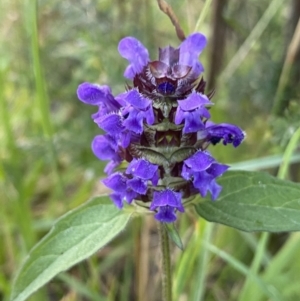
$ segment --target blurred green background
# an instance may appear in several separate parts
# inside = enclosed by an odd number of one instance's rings
[[[123,74],[127,62],[117,52],[118,41],[125,36],[136,36],[149,50],[152,58],[156,59],[158,46],[179,45],[173,26],[167,16],[160,11],[155,0],[47,0],[1,0],[0,5],[0,238],[0,300],[8,301],[13,277],[32,246],[48,232],[56,218],[104,190],[98,180],[102,177],[105,164],[95,158],[90,149],[92,138],[100,132],[89,116],[96,110],[77,101],[76,90],[79,83],[87,81],[111,85],[114,94],[122,92],[126,84]],[[239,165],[248,169],[250,159],[252,169],[264,169],[276,175],[280,156],[295,131],[300,125],[300,0],[294,0],[215,0],[211,1],[189,0],[169,0],[186,34],[198,30],[208,36],[208,45],[201,57],[209,90],[216,89],[213,100],[212,121],[236,123],[247,131],[247,139],[239,149],[217,146],[211,150],[220,162],[227,163],[243,162]],[[291,301],[300,300],[299,278],[300,260],[300,237],[298,233],[273,235],[243,233],[224,226],[210,224],[197,218],[192,210],[180,217],[178,227],[186,249],[182,252],[174,247],[173,256],[175,300],[230,300],[249,301],[278,300]],[[68,300],[121,300],[145,301],[160,300],[160,283],[158,246],[155,222],[152,217],[133,220],[128,228],[115,240],[88,260],[60,275],[29,299],[33,301]],[[287,178],[299,182],[299,158],[296,153]]]

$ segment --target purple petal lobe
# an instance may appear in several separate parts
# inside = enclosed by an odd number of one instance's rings
[[[203,35],[199,33],[194,33],[189,36],[181,43],[180,48],[180,53],[179,64],[191,66],[193,66],[196,61],[198,60],[198,57],[206,45],[206,37]]]
[[[176,219],[175,209],[171,207],[167,206],[163,207],[160,207],[159,212],[154,215],[155,219],[161,222],[166,223],[173,223]]]
[[[218,185],[220,184],[217,184],[215,180],[210,184],[209,190],[211,194],[212,198],[212,200],[216,200],[218,197],[222,189],[222,186]]]
[[[174,120],[175,124],[180,124],[185,118],[185,124],[183,132],[185,133],[190,133],[197,132],[204,128],[203,120],[209,118],[210,118],[210,112],[206,109],[205,105],[213,105],[206,96],[199,93],[194,92],[189,95],[186,99],[178,101],[178,105],[175,116]]]
[[[206,152],[200,151],[198,151],[191,157],[184,161],[184,162],[188,167],[193,169],[193,171],[203,171],[210,167],[215,161],[215,159]]]
[[[107,86],[102,86],[85,82],[78,86],[77,93],[78,98],[83,102],[87,104],[94,105],[98,105],[106,101],[113,96],[112,96],[110,88]]]
[[[201,120],[201,111],[199,110],[195,110],[197,111],[186,113],[183,115],[186,116],[185,121],[185,125],[183,131],[183,133],[187,134],[188,133],[194,133],[199,131],[199,130],[204,128],[204,125],[202,121]]]
[[[172,191],[173,190],[166,188],[168,189],[159,192],[155,191],[154,193],[153,200],[150,207],[150,210],[154,210],[158,207],[167,206],[173,207],[182,212],[184,212],[184,209],[181,203],[181,193]]]
[[[176,49],[171,46],[167,46],[167,47],[161,49],[160,47],[159,52],[159,60],[169,66],[172,66],[178,63],[179,57],[179,49]]]
[[[119,193],[125,192],[127,187],[126,180],[127,180],[126,177],[123,176],[122,173],[116,173],[112,174],[107,178],[103,180],[103,183],[109,188]]]
[[[218,177],[224,173],[224,172],[228,170],[229,166],[227,165],[217,163],[213,163],[207,170],[207,173],[211,174],[214,178]]]
[[[122,197],[121,195],[117,193],[114,193],[110,195],[110,197],[116,206],[117,208],[122,209],[123,207],[123,202]]]
[[[135,176],[145,180],[149,180],[152,179],[158,168],[158,166],[153,164],[148,161],[144,159],[133,159],[135,160],[131,161],[127,168],[126,172],[127,174],[131,174]]]
[[[123,124],[126,128],[127,129],[137,134],[141,134],[143,131],[143,114],[135,110],[132,110],[128,117],[123,123]]]
[[[137,108],[141,110],[145,110],[151,103],[152,102],[148,99],[142,96],[136,89],[131,89],[133,90],[128,91],[126,95],[125,94],[125,99],[128,103]]]
[[[134,178],[127,181],[127,183],[128,187],[139,194],[143,194],[142,195],[146,194],[147,190],[147,185],[146,181],[143,180],[139,178]]]
[[[146,66],[149,60],[149,55],[148,51],[141,42],[136,39],[132,37],[127,37],[122,39],[119,43],[118,50],[121,56],[128,60],[130,64],[126,69],[124,76],[130,79],[133,79],[136,74],[141,72],[142,71],[144,66]]]
[[[147,124],[152,125],[154,123],[155,119],[155,118],[152,106],[150,106],[148,110],[145,112],[146,118],[146,120]]]
[[[184,111],[191,111],[196,109],[205,105],[212,105],[212,104],[206,95],[194,92],[188,96],[189,97],[183,100],[179,100],[178,103],[179,107]]]
[[[138,195],[136,192],[130,189],[127,189],[126,193],[125,194],[125,198],[126,202],[130,204]]]
[[[116,161],[110,161],[105,167],[104,172],[108,175],[110,175],[119,164],[120,164],[122,160],[120,157],[120,160]]]
[[[122,120],[120,115],[115,113],[110,113],[112,114],[107,114],[96,119],[95,120],[99,127],[111,135],[117,135],[121,133],[124,128],[122,124]]]
[[[100,159],[101,160],[112,160],[119,161],[120,159],[119,155],[117,154],[110,137],[106,135],[98,135],[93,139],[92,144],[92,150],[96,157]]]

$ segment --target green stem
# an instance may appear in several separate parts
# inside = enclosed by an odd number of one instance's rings
[[[158,227],[160,239],[160,244],[162,260],[162,301],[172,301],[172,281],[171,268],[170,251],[170,247],[168,234],[166,229],[163,223],[159,223]]]
[[[201,12],[201,13],[198,19],[195,27],[194,32],[198,32],[201,31],[200,29],[204,20],[207,15],[208,15],[210,6],[211,6],[212,0],[206,0]]]

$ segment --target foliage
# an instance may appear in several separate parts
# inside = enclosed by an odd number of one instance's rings
[[[0,274],[0,300],[9,301],[12,281],[29,250],[49,231],[57,217],[81,204],[92,195],[99,195],[106,192],[98,182],[104,167],[91,153],[89,144],[98,129],[90,122],[90,113],[76,99],[75,91],[79,83],[85,80],[113,85],[115,93],[123,91],[125,83],[122,76],[126,63],[118,57],[116,46],[121,37],[131,35],[152,46],[153,58],[158,45],[179,44],[169,21],[158,9],[155,1],[92,1],[40,1],[35,11],[35,1],[3,0],[0,4],[0,143],[0,219],[1,223]],[[298,285],[300,238],[298,233],[266,235],[240,232],[221,225],[214,225],[192,214],[181,215],[176,226],[184,247],[184,252],[174,248],[174,300],[189,296],[189,300],[231,300],[250,301],[277,300],[292,301],[300,298]],[[229,119],[247,131],[247,142],[238,150],[214,148],[213,152],[220,162],[236,162],[280,153],[287,142],[285,138],[291,136],[299,119],[293,109],[293,123],[284,120],[285,132],[277,131],[275,137],[269,126],[269,107],[275,92],[287,40],[280,40],[289,17],[285,13],[291,2],[282,1],[282,5],[244,60],[227,81],[220,81],[213,101],[221,105],[214,109],[214,120]],[[151,216],[142,221],[138,218],[131,221],[126,230],[107,246],[88,259],[68,271],[60,274],[28,300],[59,300],[63,298],[70,300],[159,300],[156,265],[157,237]],[[225,14],[228,28],[225,68],[271,2],[266,0],[242,2],[237,0],[229,0]],[[187,34],[193,31],[204,3],[194,0],[186,2],[175,0],[171,4]],[[210,33],[212,19],[207,15],[200,29],[206,34]],[[299,182],[299,169],[293,167],[288,177]],[[299,100],[299,86],[294,86],[293,104]],[[203,55],[205,69],[209,69],[207,50]],[[257,169],[261,169],[267,159],[256,163]],[[285,141],[280,147],[272,142]],[[275,169],[267,170],[275,175]],[[36,14],[38,23],[33,22]]]

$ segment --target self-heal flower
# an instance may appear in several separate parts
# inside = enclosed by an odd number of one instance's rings
[[[178,105],[175,118],[175,124],[181,124],[183,120],[185,125],[183,129],[184,134],[190,133],[194,133],[206,127],[204,125],[204,120],[210,119],[210,114],[206,106],[213,104],[210,101],[207,96],[199,93],[193,92],[187,98],[182,100],[178,100]]]
[[[184,161],[182,172],[182,177],[187,180],[192,180],[195,188],[198,189],[202,197],[205,197],[208,191],[210,192],[213,200],[215,200],[218,196],[221,191],[221,186],[216,183],[215,179],[222,174],[230,167],[224,164],[220,164],[206,151],[202,151],[200,150],[191,157]]]
[[[110,160],[105,169],[108,177],[102,181],[112,192],[110,196],[115,205],[121,209],[125,203],[146,207],[155,213],[154,217],[160,222],[169,223],[176,221],[177,212],[184,212],[185,203],[198,195],[205,197],[209,192],[213,200],[217,199],[222,189],[216,180],[228,169],[227,165],[217,162],[207,150],[209,145],[215,145],[222,141],[224,145],[231,144],[236,148],[245,137],[245,133],[237,126],[225,123],[215,124],[209,120],[211,116],[209,111],[213,104],[211,100],[212,94],[205,94],[205,82],[200,76],[204,69],[198,57],[206,45],[206,39],[201,33],[194,33],[187,37],[177,49],[171,46],[159,49],[158,59],[154,61],[150,60],[148,51],[142,43],[133,37],[128,37],[121,40],[118,49],[121,56],[128,60],[129,64],[123,75],[132,81],[132,87],[129,83],[125,92],[114,97],[109,86],[84,83],[78,87],[78,98],[83,102],[98,107],[98,112],[92,115],[93,121],[106,133],[95,137],[92,143],[92,151],[101,160]],[[120,169],[119,165],[123,161],[127,162],[127,168]]]
[[[166,188],[168,189],[166,189],[162,191],[155,191],[154,193],[153,200],[151,204],[150,209],[153,210],[158,209],[158,213],[156,213],[155,217],[162,222],[166,222],[168,223],[173,222],[176,220],[176,216],[175,211],[177,210],[184,213],[184,209],[181,202],[181,193],[172,191],[173,190]]]

